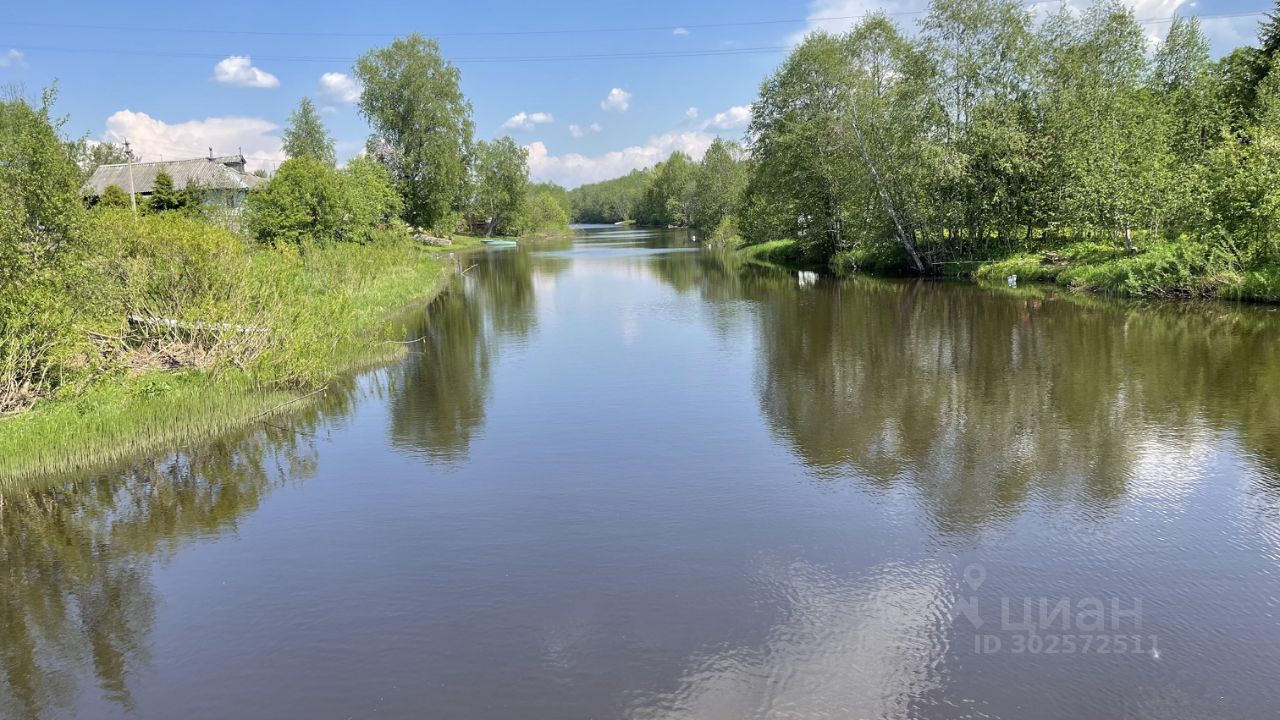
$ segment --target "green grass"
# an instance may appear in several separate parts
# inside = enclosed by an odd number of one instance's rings
[[[741,247],[737,250],[739,257],[744,261],[792,267],[807,267],[808,263],[798,242],[790,239],[770,241]]]
[[[156,372],[134,377],[115,377],[99,383],[78,397],[48,401],[23,414],[0,421],[0,491],[28,487],[35,481],[63,473],[86,470],[148,452],[157,451],[196,438],[215,435],[241,425],[260,414],[299,396],[289,391],[261,388],[244,372],[213,374],[196,371],[169,373]]]
[[[382,342],[403,332],[394,319],[398,310],[436,295],[449,280],[451,263],[437,253],[425,251],[406,240],[368,245],[342,244],[311,248],[257,249],[251,252],[240,316],[246,324],[268,328],[257,347],[200,370],[135,374],[118,365],[103,367],[91,382],[69,385],[26,412],[0,419],[0,489],[111,462],[142,452],[150,452],[229,430],[263,412],[325,386],[356,367],[391,360],[405,352],[400,345]]]
[[[1141,243],[1131,256],[1109,245],[1095,242],[1077,242],[1056,251],[1019,254],[980,266],[974,276],[983,284],[1003,283],[1008,276],[1015,274],[1024,282],[1052,282],[1079,291],[1147,298],[1219,298],[1265,302],[1280,302],[1280,267],[1272,265],[1241,272],[1229,254],[1186,238],[1175,241],[1149,241]]]

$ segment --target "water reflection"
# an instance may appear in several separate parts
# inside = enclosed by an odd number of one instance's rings
[[[31,493],[0,495],[0,717],[34,717],[95,711],[156,716],[178,706],[209,715],[290,710],[312,714],[410,716],[441,706],[460,717],[497,716],[515,706],[529,717],[737,718],[742,717],[1143,717],[1211,697],[1223,716],[1249,716],[1275,667],[1274,572],[1280,553],[1280,364],[1274,361],[1280,313],[1221,305],[1147,306],[1036,290],[992,291],[944,283],[859,280],[802,287],[793,274],[697,250],[679,233],[606,229],[599,240],[486,253],[466,259],[467,274],[404,329],[410,351],[404,362],[347,384],[307,411],[204,446]],[[974,633],[954,613],[962,596],[996,609],[1004,598],[1085,596],[1144,598],[1144,630],[1170,643],[1166,657],[1044,658],[971,654]],[[165,601],[212,565],[241,579],[244,602],[176,608]],[[271,531],[245,535],[217,566],[192,546],[229,536],[252,513]],[[990,574],[982,588],[966,585],[961,570],[979,560]],[[185,574],[163,575],[156,564],[183,555]],[[303,492],[270,494],[285,483],[306,480]],[[193,700],[181,683],[208,688]]]
[[[420,452],[433,461],[456,462],[467,458],[472,439],[483,426],[490,389],[492,360],[503,345],[524,345],[538,325],[536,285],[568,269],[571,261],[521,249],[472,256],[466,272],[403,331],[407,337],[423,339],[410,347],[408,359],[390,381],[391,437],[395,446]]]
[[[1078,296],[1021,297],[944,283],[860,280],[808,289],[774,287],[758,301],[761,332],[759,403],[777,433],[822,477],[856,476],[886,487],[905,482],[919,490],[942,529],[971,532],[990,520],[1015,514],[1030,494],[1103,506],[1124,495],[1135,477],[1151,479],[1148,450],[1153,441],[1165,446],[1202,446],[1206,431],[1236,435],[1266,468],[1280,465],[1280,364],[1257,362],[1273,352],[1280,327],[1277,314],[1244,308],[1180,306],[1144,307]]]
[[[131,463],[115,471],[44,490],[6,493],[0,496],[0,628],[0,718],[39,718],[74,705],[81,676],[91,676],[106,699],[125,711],[132,711],[131,678],[147,667],[150,634],[157,600],[151,581],[152,562],[170,556],[188,542],[233,530],[239,519],[253,512],[272,489],[287,481],[302,481],[313,472],[317,455],[306,435],[315,428],[321,415],[344,403],[329,401],[291,418],[292,429],[264,427],[160,459]]]

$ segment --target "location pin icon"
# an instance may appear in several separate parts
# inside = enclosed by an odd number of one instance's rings
[[[982,585],[985,580],[987,574],[984,566],[978,563],[973,563],[966,567],[963,572],[964,581],[975,591]]]

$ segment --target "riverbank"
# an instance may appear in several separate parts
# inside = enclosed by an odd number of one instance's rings
[[[251,251],[247,271],[254,307],[243,315],[264,328],[262,345],[245,353],[229,352],[216,356],[213,348],[227,338],[197,338],[177,331],[160,337],[130,337],[129,347],[113,348],[89,379],[69,385],[21,412],[0,420],[0,485],[24,484],[44,476],[87,469],[226,431],[292,406],[357,367],[394,360],[404,352],[395,317],[407,306],[424,303],[440,292],[460,265],[448,253],[481,245],[479,238],[458,237],[450,248],[423,247],[402,239],[368,246],[345,244],[311,248],[299,254],[264,248]]]
[[[1153,243],[1135,248],[1134,255],[1102,243],[1078,242],[1056,250],[1015,254],[1004,258],[949,263],[938,266],[938,276],[969,279],[982,284],[1006,285],[1010,276],[1016,276],[1019,283],[1050,283],[1075,291],[1143,298],[1194,298],[1231,300],[1280,304],[1280,266],[1266,266],[1249,270],[1238,270],[1230,257],[1217,255],[1197,243]],[[806,259],[798,243],[791,239],[736,247],[732,252],[746,261],[811,271],[822,264]],[[826,269],[840,277],[860,272],[880,276],[912,275],[896,255],[873,256],[849,252],[835,255]]]

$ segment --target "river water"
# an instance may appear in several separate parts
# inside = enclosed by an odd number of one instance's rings
[[[405,338],[421,338],[403,363],[351,379],[314,407],[220,440],[2,500],[0,528],[0,716],[7,718],[700,718],[1010,718],[1276,718],[1280,692],[1280,311],[1224,305],[1138,305],[1035,288],[993,290],[942,282],[856,280],[802,285],[793,272],[738,265],[696,247],[684,233],[588,227],[570,241],[480,253],[451,292],[405,321]]]

